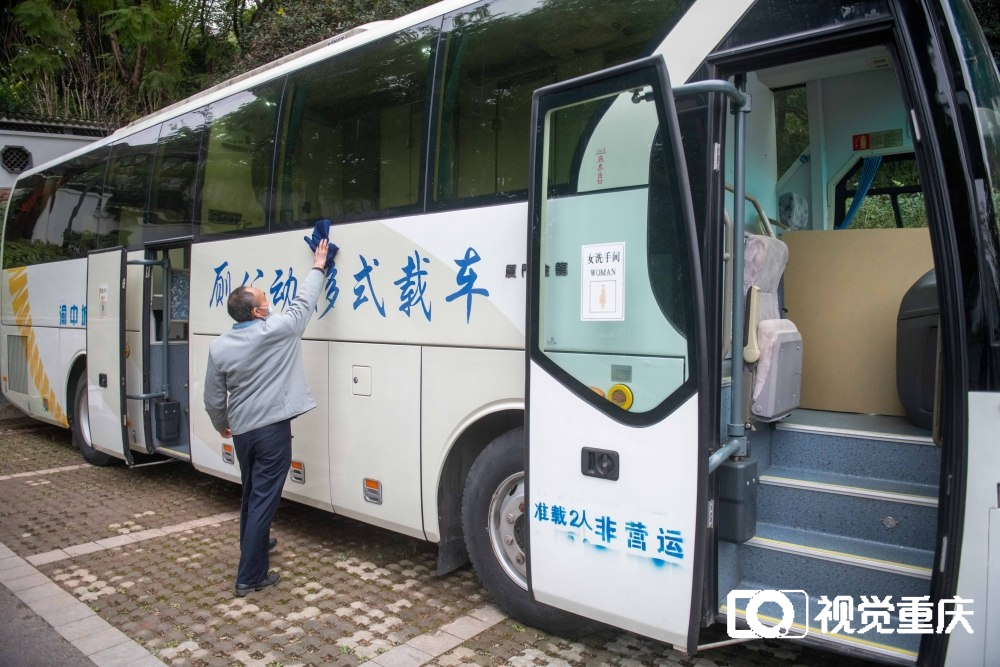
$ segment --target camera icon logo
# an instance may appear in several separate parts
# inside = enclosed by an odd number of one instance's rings
[[[731,638],[800,639],[808,634],[809,611],[807,594],[802,590],[767,590],[737,589],[728,593],[726,601],[727,609],[727,632]],[[738,609],[745,609],[746,629],[736,627]],[[797,620],[800,627],[795,626]]]

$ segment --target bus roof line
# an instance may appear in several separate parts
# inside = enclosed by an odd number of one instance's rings
[[[371,22],[354,28],[222,82],[125,125],[103,138],[19,174],[18,179],[42,172],[46,169],[115,142],[161,122],[175,118],[204,104],[214,102],[231,94],[270,80],[383,37],[403,28],[415,26],[473,3],[468,0],[444,0],[392,20]],[[230,90],[238,82],[247,82],[243,85]]]

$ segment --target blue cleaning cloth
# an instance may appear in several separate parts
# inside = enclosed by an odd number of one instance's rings
[[[311,236],[305,236],[304,239],[310,248],[314,253],[321,240],[327,239],[329,243],[325,270],[329,270],[333,263],[339,248],[336,244],[329,240],[329,233],[331,223],[329,219],[322,219],[316,222]]]

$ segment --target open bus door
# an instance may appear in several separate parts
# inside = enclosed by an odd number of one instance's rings
[[[697,645],[707,520],[707,429],[699,418],[699,404],[708,394],[702,287],[691,201],[671,88],[662,58],[654,57],[536,91],[533,102],[533,172],[530,210],[527,351],[527,514],[529,518],[528,583],[535,600],[662,640],[691,652]]]
[[[131,465],[132,459],[128,441],[125,414],[125,351],[124,347],[125,321],[126,254],[123,247],[91,252],[88,257],[87,286],[87,378],[90,440],[94,449],[126,461]]]

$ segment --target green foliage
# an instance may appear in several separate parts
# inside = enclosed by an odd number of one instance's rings
[[[136,6],[127,6],[104,12],[100,15],[104,20],[104,31],[108,34],[118,34],[122,36],[123,41],[139,44],[152,42],[159,35],[160,21],[153,8],[143,4]]]
[[[12,114],[24,113],[30,105],[30,101],[26,87],[22,81],[9,76],[2,76],[0,79],[0,112]]]
[[[3,258],[4,268],[10,268],[60,260],[66,258],[61,246],[37,240],[18,240],[16,241],[9,241],[4,245]]]

